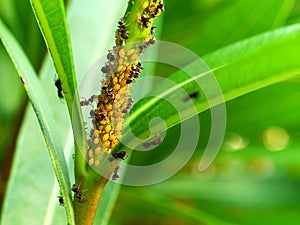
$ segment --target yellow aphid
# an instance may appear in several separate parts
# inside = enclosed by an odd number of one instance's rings
[[[114,109],[118,109],[120,106],[121,105],[120,102],[117,102],[113,104],[113,107]]]
[[[124,126],[120,123],[119,122],[116,126],[116,128],[115,128],[117,131],[121,131],[122,130],[122,126]]]
[[[107,133],[111,131],[111,125],[107,125],[105,128],[105,132]]]
[[[88,152],[88,154],[89,158],[93,158],[94,154],[92,149],[91,148]]]
[[[120,58],[118,62],[119,62],[119,65],[123,65],[124,59],[122,58]]]
[[[144,39],[145,42],[149,42],[150,41],[152,37],[149,35],[147,35]]]
[[[88,163],[90,166],[94,164],[94,158],[89,159],[89,162]]]
[[[105,103],[107,103],[109,100],[107,98],[102,101]]]
[[[148,12],[153,12],[156,8],[156,6],[153,2],[148,9],[150,11]]]
[[[107,148],[110,146],[110,141],[105,141],[103,144],[104,147]]]
[[[125,71],[126,67],[122,66],[119,66],[118,69],[118,73],[123,73]]]
[[[137,20],[136,19],[137,23],[142,24],[141,18],[141,14],[138,13]]]
[[[100,107],[100,112],[106,111],[105,110],[105,108],[103,104],[101,104]]]
[[[135,53],[137,51],[135,49],[131,49],[127,51],[126,55],[129,56]],[[127,67],[126,68],[127,70]]]
[[[122,86],[126,85],[126,80],[125,79],[121,81],[120,84]]]
[[[108,114],[108,117],[111,117],[113,113],[113,111],[109,111],[111,112],[108,112],[107,116]]]
[[[102,133],[100,131],[103,130],[103,125],[100,125],[99,127],[99,132]]]
[[[145,9],[149,6],[149,2],[147,1],[145,1],[142,5],[142,7],[143,11]]]
[[[99,131],[98,130],[94,130],[93,134],[95,138],[98,138],[99,136]]]
[[[101,150],[101,148],[99,146],[95,148],[95,152],[94,150],[95,155],[99,155]]]
[[[121,50],[120,48],[119,55],[121,58],[125,58],[125,50],[122,48]]]
[[[94,162],[94,166],[97,167],[100,165],[100,161],[98,159]]]
[[[100,124],[105,125],[106,124],[106,120],[102,120],[101,119]]]
[[[126,68],[126,72],[129,73],[131,72],[131,66],[127,66]]]
[[[115,97],[116,100],[120,99],[121,95],[120,94],[116,94]]]
[[[99,140],[100,142],[99,138],[95,138],[94,141],[95,146],[96,145],[99,144]]]
[[[112,134],[111,136],[110,134],[109,140],[114,141],[112,140],[116,140],[116,135]]]
[[[108,140],[109,138],[109,134],[105,134],[104,136],[103,134],[102,141],[104,142]]]
[[[113,107],[112,108],[112,104],[107,104],[105,108],[107,112],[108,111],[111,111]]]
[[[114,78],[113,79],[113,85],[117,84],[118,82],[118,78],[116,77]]]
[[[134,54],[130,56],[130,60],[133,61],[137,60],[138,56],[137,54]]]
[[[115,117],[119,117],[123,115],[121,111],[118,111],[114,113]]]
[[[120,84],[115,84],[113,88],[115,90],[113,91],[118,91],[120,88]]]

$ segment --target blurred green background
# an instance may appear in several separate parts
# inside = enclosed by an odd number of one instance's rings
[[[276,84],[233,100],[227,103],[227,130],[222,150],[211,167],[201,174],[198,170],[198,165],[209,134],[209,112],[199,115],[201,122],[201,140],[193,157],[185,167],[177,175],[162,183],[147,187],[122,187],[120,195],[113,212],[110,224],[114,225],[153,224],[165,225],[218,224],[280,225],[284,223],[291,225],[300,223],[300,160],[299,154],[300,134],[300,120],[299,116],[300,106],[300,77]],[[172,0],[165,0],[165,9],[159,39],[176,43],[186,47],[201,56],[230,44],[276,28],[300,22],[300,0],[192,0],[188,1]],[[14,149],[27,101],[22,85],[2,45],[0,45],[0,113],[0,203],[3,197],[14,153]],[[36,23],[28,1],[20,0],[0,0],[0,16],[16,36],[36,69],[38,72],[46,53],[46,49]],[[140,159],[138,154],[133,155],[132,160],[144,160],[146,164],[159,151],[160,157],[167,157],[166,149],[172,149],[180,128],[175,126],[168,133],[163,143],[145,159]],[[172,68],[157,66],[161,74],[172,74]]]

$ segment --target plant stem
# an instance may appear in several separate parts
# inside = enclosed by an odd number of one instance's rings
[[[141,63],[139,57],[149,46],[155,43],[155,38],[152,36],[154,31],[152,24],[155,17],[159,16],[163,9],[163,1],[155,0],[130,0],[125,15],[118,23],[118,28],[116,32],[116,44],[107,56],[108,61],[101,70],[105,76],[98,99],[97,108],[94,112],[94,121],[95,127],[91,130],[88,142],[88,150],[86,168],[88,174],[76,174],[76,179],[79,189],[75,191],[74,204],[76,225],[92,225],[94,220],[97,209],[104,187],[112,173],[116,171],[119,160],[124,159],[129,150],[122,149],[120,152],[114,152],[116,146],[122,136],[124,121],[124,117],[128,110],[132,105],[132,100],[130,97],[130,88],[134,79],[138,78],[142,69]],[[106,175],[103,177],[95,171],[101,168]],[[81,164],[78,169],[82,168]]]
[[[102,177],[101,176],[97,182],[93,180],[88,183],[86,182],[84,186],[80,187],[80,191],[82,191],[82,195],[84,196],[84,202],[81,202],[77,200],[75,195],[74,199],[75,217],[75,220],[77,225],[92,225],[94,222],[94,220],[103,190],[108,180]]]

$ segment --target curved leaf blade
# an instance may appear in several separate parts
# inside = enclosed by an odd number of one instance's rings
[[[74,214],[70,190],[70,181],[65,159],[63,154],[61,141],[58,136],[58,132],[52,121],[54,120],[50,110],[47,98],[45,96],[42,88],[35,72],[22,49],[20,47],[14,38],[5,26],[0,19],[0,37],[15,66],[34,109],[40,125],[49,153],[54,169],[60,188],[64,203],[69,224],[75,224],[74,218]],[[5,203],[9,205],[9,202]]]
[[[203,58],[213,72],[222,90],[225,101],[228,101],[250,92],[298,75],[300,72],[299,54],[300,50],[300,25],[294,25],[260,35],[254,37],[234,44],[203,57]],[[150,98],[152,99],[143,100],[137,103],[134,107],[130,123],[132,132],[139,137],[145,137],[149,134],[148,127],[148,123],[153,117],[157,116],[164,117],[167,129],[181,122],[176,114],[176,112],[162,100],[158,98]],[[204,74],[198,74],[192,77],[187,76],[183,71],[179,71],[168,78],[177,84],[177,90],[183,88],[188,93],[198,91],[200,96],[206,96],[198,86],[194,84],[194,81],[201,78]],[[189,107],[196,107],[198,114],[210,108],[205,97],[201,97],[193,99],[194,104],[187,105],[186,111],[189,112]],[[169,89],[162,85],[158,85],[155,89],[154,95],[161,96],[174,95],[176,88],[174,88],[173,92],[169,94]],[[196,115],[187,113],[184,120]],[[194,65],[192,63],[185,68],[193,69]],[[215,101],[215,105],[221,102]],[[129,140],[124,139],[130,143],[130,137]],[[125,132],[124,137],[128,136]],[[177,97],[180,102],[180,96]]]
[[[44,37],[47,47],[49,51],[55,67],[57,73],[62,82],[62,85],[64,89],[67,101],[72,101],[74,95],[76,90],[76,81],[75,74],[72,51],[70,37],[67,25],[63,1],[59,0],[30,0],[31,4],[38,23],[41,31]]]
[[[74,132],[78,132],[81,137],[85,137],[85,133],[79,98],[77,90],[77,85],[74,66],[72,50],[70,36],[65,13],[64,4],[62,0],[31,0],[31,4],[35,15],[49,51],[57,73],[61,81],[62,89],[63,89],[69,112],[69,114],[72,119],[73,123],[72,123]],[[82,139],[80,144],[75,145],[76,152],[75,157],[75,170],[78,177],[85,173],[85,162],[83,156],[84,152],[80,153],[79,148],[83,151],[86,149],[85,144],[85,139]]]

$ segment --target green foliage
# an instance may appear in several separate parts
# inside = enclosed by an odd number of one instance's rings
[[[115,202],[121,186],[111,182],[106,186],[96,219],[95,224],[142,224],[262,224],[278,225],[284,223],[294,225],[300,222],[299,209],[299,180],[300,162],[297,156],[299,143],[299,94],[300,10],[299,0],[268,1],[244,0],[226,1],[222,0],[186,1],[165,1],[164,20],[155,22],[162,40],[171,41],[186,47],[201,56],[212,70],[223,92],[227,109],[227,125],[225,137],[220,153],[212,165],[202,173],[198,172],[199,161],[207,143],[211,126],[210,110],[201,90],[184,73],[162,65],[157,65],[157,71],[177,83],[189,93],[200,91],[200,98],[193,99],[201,125],[200,139],[194,156],[182,170],[167,181],[148,187],[122,187],[119,200]],[[17,1],[0,1],[0,16],[18,39],[20,46],[4,25],[0,24],[0,36],[20,76],[26,78],[26,90],[33,107],[28,106],[17,139],[16,149],[2,212],[2,224],[58,224],[73,223],[72,208],[70,201],[70,187],[73,182],[73,155],[75,147],[71,144],[73,140],[69,115],[75,98],[75,107],[80,105],[76,84],[96,58],[105,54],[113,46],[114,34],[118,19],[124,15],[126,3],[118,1],[71,1],[67,9],[70,39],[62,1],[42,1],[32,0],[33,7],[52,59],[45,57],[42,69],[38,70],[44,50],[41,38],[28,4]],[[148,123],[154,116],[163,116],[169,129],[163,143],[155,149],[146,153],[133,151],[130,162],[134,164],[147,165],[166,157],[175,145],[180,131],[180,121],[177,114],[169,104],[159,99],[144,99],[135,105],[130,119],[133,132],[144,139],[149,134]],[[17,93],[21,90],[7,55],[0,49],[0,72],[6,76],[0,76],[2,88],[3,81],[12,83]],[[7,101],[1,100],[0,116],[11,115],[25,99],[21,93],[18,98]],[[64,105],[57,97],[57,91],[54,86],[55,72],[63,82],[66,99]],[[158,84],[154,93],[162,96],[177,95],[162,84]],[[57,194],[64,197],[68,217],[65,216],[63,208],[58,205]],[[276,149],[272,144],[278,140],[286,141],[282,148]],[[187,107],[185,120],[196,115]],[[13,137],[12,129],[3,130],[1,123],[0,131]],[[51,161],[54,166],[60,189],[56,186]],[[2,96],[13,94],[9,88],[2,89]],[[19,49],[21,45],[25,51],[26,55]],[[193,64],[186,67],[193,71]],[[27,21],[19,17],[32,18]],[[41,128],[37,125],[36,114]],[[15,105],[12,111],[9,104]],[[64,162],[66,157],[68,170]],[[180,57],[174,52],[173,57]],[[78,106],[76,113],[81,113]],[[6,156],[2,151],[0,157]]]

